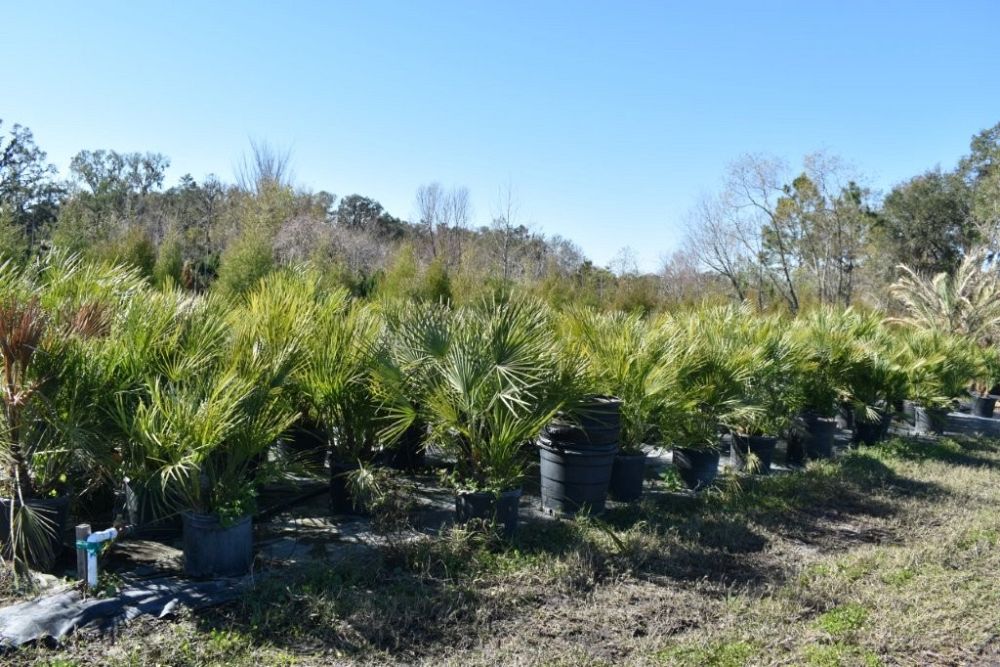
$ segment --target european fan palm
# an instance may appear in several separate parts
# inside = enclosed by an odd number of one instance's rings
[[[446,331],[437,330],[435,313],[425,320],[426,327],[415,337],[409,355],[426,368],[418,376],[419,416],[430,425],[431,438],[455,457],[457,482],[464,490],[500,492],[518,487],[524,472],[523,444],[533,439],[566,400],[561,390],[568,376],[559,363],[553,330],[545,309],[534,301],[500,297],[449,314]],[[408,382],[392,381],[381,384],[386,392],[395,392],[388,431],[398,433],[412,422],[415,414],[405,404],[411,397],[397,392],[408,392]]]
[[[917,404],[927,408],[948,408],[956,397],[964,393],[977,370],[974,344],[965,338],[936,331],[907,330],[902,337],[902,351],[903,363],[907,376],[910,396]]]
[[[739,395],[734,408],[722,415],[722,423],[737,434],[747,436],[776,436],[786,431],[804,403],[802,388],[795,380],[796,369],[801,367],[804,356],[802,349],[795,344],[788,332],[788,323],[783,316],[774,314],[761,314],[750,316],[750,311],[745,309],[729,309],[723,320],[715,326],[721,326],[722,362],[733,376],[739,378]]]
[[[578,356],[584,363],[585,382],[593,393],[615,396],[621,400],[621,432],[620,451],[625,454],[641,453],[642,444],[658,444],[660,436],[658,431],[666,387],[665,348],[661,340],[663,329],[636,314],[614,313],[607,314],[585,309],[571,310],[563,315],[560,322],[560,338],[565,350],[564,354]]]
[[[664,440],[674,448],[697,449],[714,449],[718,447],[721,419],[748,409],[740,403],[741,388],[748,380],[749,369],[733,366],[727,357],[732,351],[732,341],[725,331],[728,325],[746,313],[740,308],[702,308],[675,316],[660,318],[656,326],[662,331],[664,390],[659,429]]]
[[[847,381],[854,373],[854,366],[859,363],[858,332],[854,324],[856,319],[851,309],[841,310],[830,307],[819,307],[800,314],[791,325],[791,340],[801,351],[800,364],[796,372],[804,409],[818,417],[829,418],[835,416],[838,404],[851,393]]]
[[[851,338],[850,362],[841,371],[841,380],[845,393],[844,399],[850,405],[856,418],[862,422],[880,422],[895,403],[905,398],[906,390],[906,377],[902,363],[900,342],[898,333],[887,326],[880,314],[849,309],[843,312],[842,323]]]
[[[127,438],[126,470],[165,507],[219,515],[224,519],[236,519],[253,511],[256,471],[267,451],[297,416],[282,392],[302,359],[300,334],[293,323],[278,321],[290,305],[283,290],[271,290],[265,281],[235,310],[216,297],[175,300],[172,321],[160,323],[156,337],[144,347],[149,362],[137,389],[119,393],[115,419]]]
[[[51,508],[44,512],[37,503],[59,496],[63,508],[68,502],[67,492],[87,490],[111,478],[112,442],[106,435],[108,417],[99,402],[108,395],[107,368],[100,363],[100,353],[116,310],[140,287],[131,272],[111,266],[102,267],[99,278],[81,269],[73,258],[53,262],[51,256],[27,267],[0,265],[0,357],[3,363],[0,424],[0,456],[6,469],[4,543],[19,565],[49,561],[60,528]],[[51,290],[62,290],[67,293],[53,297]],[[61,271],[59,280],[52,280],[55,271]]]
[[[328,295],[317,307],[315,327],[309,342],[308,354],[298,382],[308,410],[323,426],[331,439],[332,461],[336,463],[353,464],[370,458],[378,446],[378,438],[380,407],[372,386],[372,376],[377,360],[381,334],[381,322],[372,306],[350,300],[345,290],[338,290]]]

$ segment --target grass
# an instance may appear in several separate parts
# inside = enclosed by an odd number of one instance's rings
[[[461,665],[872,665],[983,664],[1000,657],[1000,592],[994,582],[1000,566],[1000,445],[991,442],[947,440],[934,443],[898,439],[882,446],[858,450],[835,462],[810,465],[805,473],[731,482],[697,499],[670,492],[664,483],[654,483],[641,505],[611,509],[604,518],[526,526],[516,543],[504,545],[478,532],[455,529],[429,540],[384,551],[373,560],[293,570],[265,579],[239,602],[172,621],[139,621],[112,638],[77,636],[58,649],[30,648],[2,658],[20,665],[259,665],[394,664]]]

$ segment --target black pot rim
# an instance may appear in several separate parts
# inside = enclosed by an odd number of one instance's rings
[[[500,498],[521,497],[523,493],[523,487],[502,491],[475,491],[463,490],[455,492],[455,497],[489,497]]]
[[[540,438],[535,442],[538,447],[554,453],[589,456],[592,455],[607,455],[618,451],[618,444],[588,447],[572,446],[564,447],[551,442],[547,442]]]
[[[72,496],[68,494],[64,494],[53,497],[30,497],[26,499],[25,504],[30,505],[54,506],[57,507],[64,504],[68,505]],[[7,504],[16,500],[9,497],[0,497],[0,503]]]
[[[182,510],[181,515],[191,520],[197,521],[201,521],[205,523],[213,522],[221,527],[221,517],[216,513],[206,513],[196,512],[192,510]],[[253,518],[253,514],[248,514],[228,524],[225,528],[232,528],[241,525],[246,522],[250,522]]]
[[[671,452],[679,450],[687,452],[697,452],[712,453],[721,455],[725,449],[724,445],[719,444],[717,445],[708,446],[698,445],[674,445],[670,447]]]
[[[734,441],[753,442],[769,444],[773,443],[776,444],[781,439],[777,436],[767,435],[747,435],[736,433],[733,434]]]

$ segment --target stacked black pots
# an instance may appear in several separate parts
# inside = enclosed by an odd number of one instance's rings
[[[554,513],[572,515],[582,510],[594,514],[601,514],[604,509],[619,443],[621,430],[620,415],[621,400],[610,397],[594,397],[580,410],[575,419],[559,418],[547,425],[539,437],[542,508]]]

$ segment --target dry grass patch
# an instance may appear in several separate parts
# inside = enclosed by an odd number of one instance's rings
[[[166,664],[177,665],[252,664],[601,665],[907,665],[983,663],[996,654],[1000,633],[1000,592],[994,584],[1000,564],[1000,454],[997,444],[977,441],[898,441],[854,452],[835,462],[813,465],[804,473],[741,481],[695,499],[655,486],[639,506],[614,508],[603,519],[528,525],[514,544],[504,544],[477,532],[455,529],[438,537],[384,552],[380,560],[284,573],[265,582],[238,603],[175,621],[138,623],[115,638],[76,638],[60,650],[27,649],[14,656],[19,664]]]

